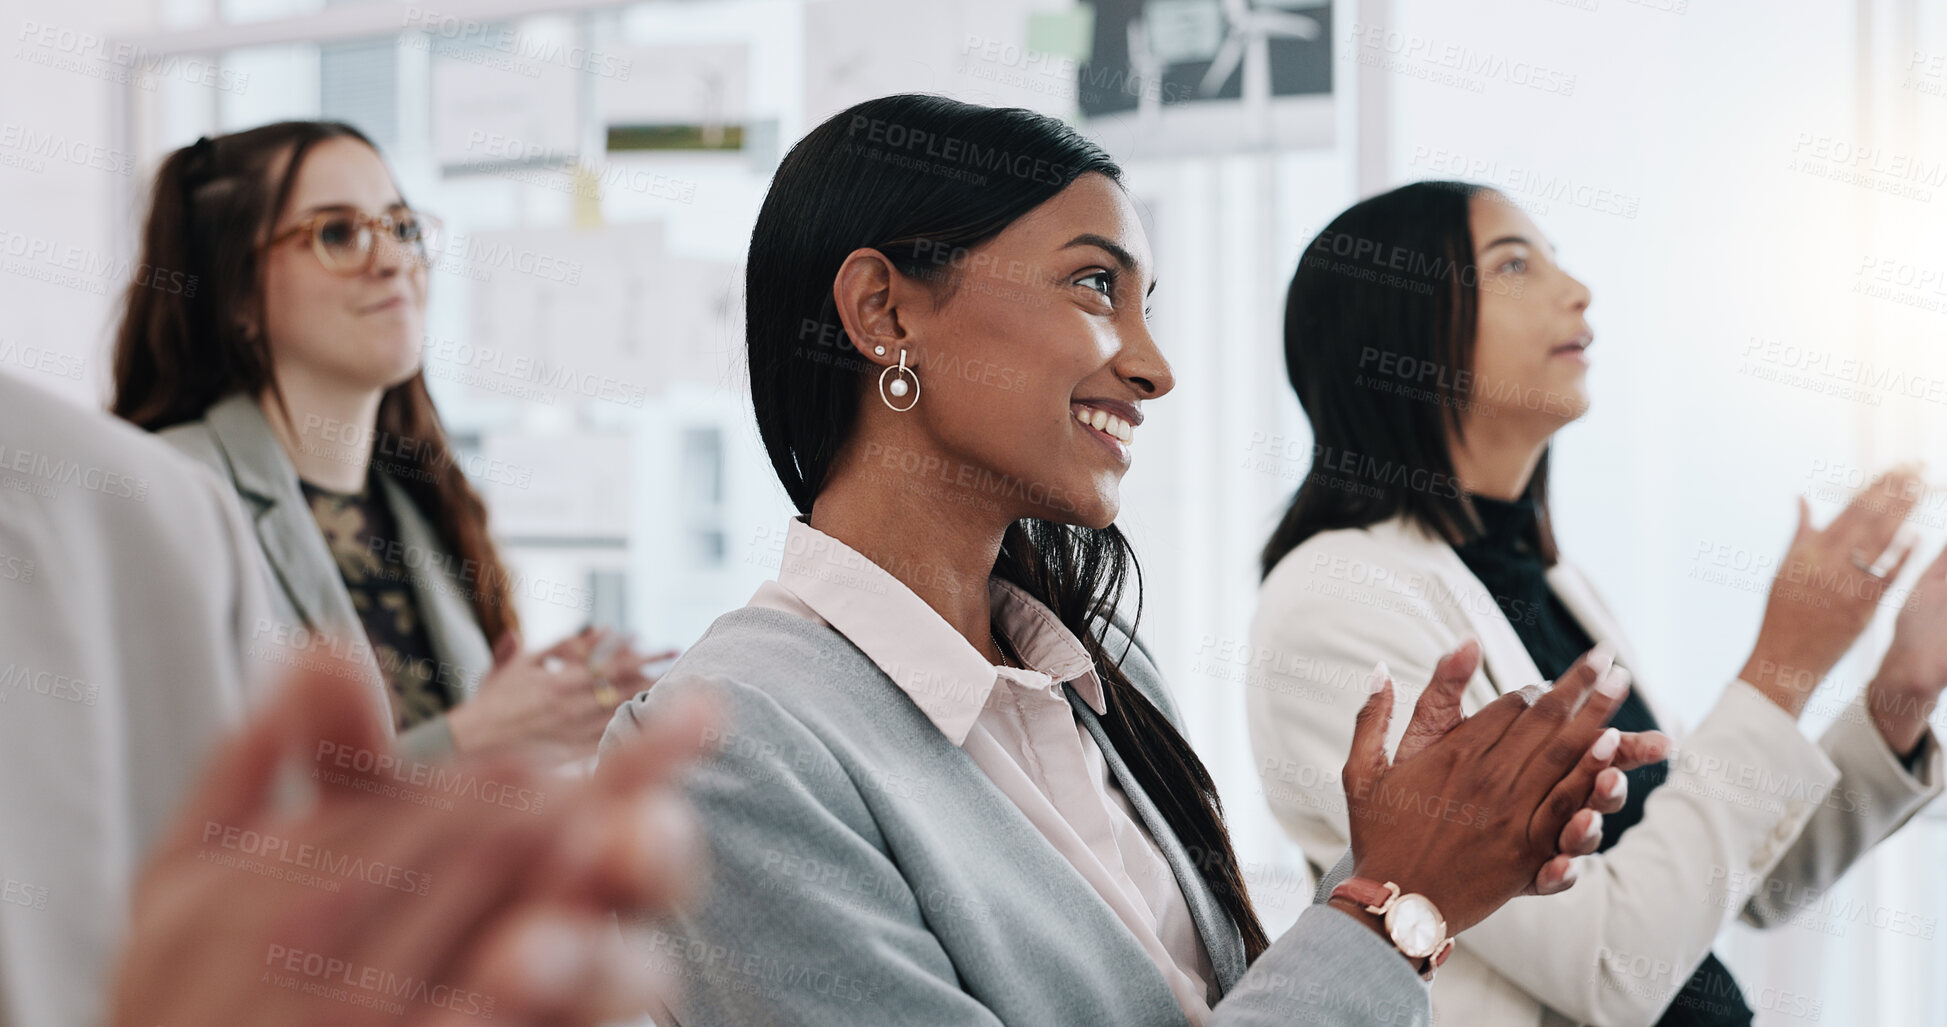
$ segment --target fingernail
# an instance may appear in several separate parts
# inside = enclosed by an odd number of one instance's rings
[[[1366,685],[1369,695],[1377,694],[1383,689],[1389,677],[1389,671],[1384,661],[1379,661],[1369,675]]]
[[[1610,779],[1604,790],[1604,797],[1608,800],[1614,800],[1620,795],[1626,793],[1627,780],[1619,774]]]
[[[1612,643],[1605,641],[1596,646],[1591,650],[1589,658],[1591,667],[1595,670],[1599,678],[1613,666],[1615,655],[1615,648]]]
[[[557,1000],[569,996],[578,984],[584,958],[585,941],[579,932],[567,924],[555,919],[542,919],[524,927],[519,947],[523,957],[521,961],[529,985],[535,993],[547,1000]]]
[[[673,793],[655,796],[641,805],[642,813],[637,822],[635,836],[634,869],[638,875],[656,874],[656,880],[641,882],[648,884],[652,892],[674,901],[691,893],[695,884],[692,871],[700,869],[705,861],[706,846],[687,802]]]
[[[1590,751],[1592,757],[1599,761],[1606,761],[1614,757],[1620,743],[1620,733],[1618,729],[1611,727],[1606,729],[1593,745]]]
[[[1612,698],[1619,698],[1626,694],[1629,688],[1630,676],[1625,669],[1618,667],[1612,667],[1597,683],[1597,690],[1605,696]]]

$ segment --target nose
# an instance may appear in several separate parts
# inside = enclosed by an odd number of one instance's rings
[[[1118,376],[1135,387],[1145,399],[1159,398],[1172,390],[1175,384],[1173,371],[1145,324],[1134,332],[1135,337],[1118,355],[1115,369]]]
[[[414,259],[407,243],[396,240],[390,231],[374,227],[372,241],[373,251],[367,273],[383,278],[394,276],[407,268],[408,262]]]
[[[1592,292],[1582,281],[1564,271],[1564,275],[1569,287],[1568,296],[1571,309],[1578,313],[1584,312],[1592,302]]]

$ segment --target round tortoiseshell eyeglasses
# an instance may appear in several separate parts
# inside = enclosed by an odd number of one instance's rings
[[[360,275],[371,267],[381,237],[388,239],[403,249],[410,259],[427,266],[437,259],[442,238],[442,221],[431,215],[403,209],[380,215],[344,208],[320,211],[304,218],[270,240],[266,245],[266,250],[298,235],[308,233],[313,253],[327,270],[347,276]]]

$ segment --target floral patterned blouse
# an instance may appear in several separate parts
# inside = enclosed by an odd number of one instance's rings
[[[396,524],[381,494],[369,477],[364,491],[351,495],[299,481],[358,613],[379,666],[388,683],[395,729],[403,731],[443,713],[450,705],[450,697],[440,682],[431,641],[419,612],[413,581],[404,563],[386,561],[384,554],[397,549],[387,544],[396,540]]]

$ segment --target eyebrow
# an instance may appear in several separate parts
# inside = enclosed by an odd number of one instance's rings
[[[361,208],[354,204],[339,202],[316,204],[300,212],[299,217],[307,216],[315,213],[344,210],[349,211],[357,211]],[[385,206],[382,210],[389,211],[399,209],[411,210],[410,206],[401,198]]]
[[[1501,245],[1508,244],[1534,245],[1529,239],[1519,235],[1510,235],[1497,238],[1482,247],[1482,253]]]
[[[1135,274],[1138,270],[1137,261],[1127,249],[1107,237],[1092,233],[1084,233],[1072,239],[1060,248],[1064,250],[1080,246],[1091,246],[1101,249],[1110,254],[1125,272]],[[1152,279],[1145,295],[1155,292],[1157,282]]]

